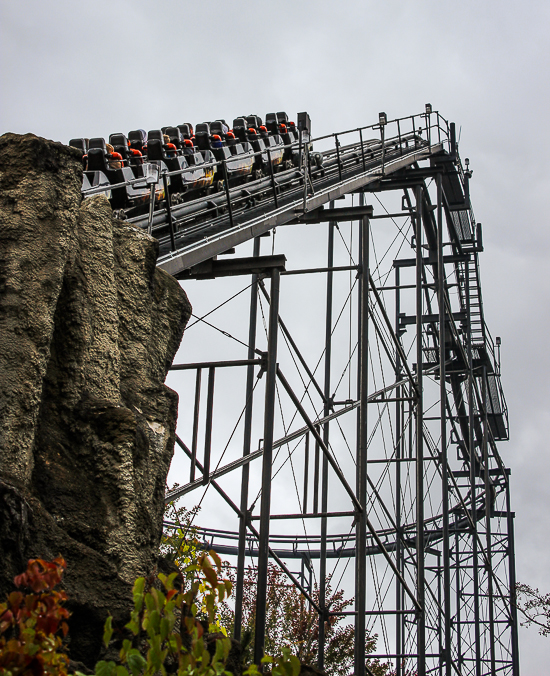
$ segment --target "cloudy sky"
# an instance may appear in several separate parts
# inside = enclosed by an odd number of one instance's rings
[[[224,117],[228,119],[247,111],[309,110],[315,135],[373,123],[382,109],[392,118],[420,112],[428,101],[447,118],[457,123],[462,158],[468,156],[474,171],[471,192],[476,218],[484,224],[485,253],[481,257],[485,314],[493,335],[502,336],[503,381],[510,410],[511,440],[500,449],[512,471],[513,503],[516,514],[518,579],[550,592],[550,453],[547,440],[550,423],[550,350],[547,346],[550,333],[550,239],[547,201],[550,195],[548,112],[550,72],[550,4],[541,0],[427,0],[339,1],[313,0],[244,3],[231,0],[156,0],[32,1],[4,0],[1,11],[2,91],[0,131],[31,132],[63,142],[78,136],[105,136],[113,132]],[[550,670],[550,639],[539,638],[534,629],[521,631],[522,674],[533,676]]]

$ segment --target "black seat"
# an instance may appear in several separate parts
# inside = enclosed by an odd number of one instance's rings
[[[223,128],[223,123],[220,121],[215,121],[211,123],[210,124],[210,131],[211,135],[217,134],[223,138],[225,137],[225,133],[226,133]]]
[[[277,119],[277,115],[274,113],[268,113],[266,116],[266,121],[265,125],[268,130],[269,134],[279,134],[279,129]]]
[[[289,120],[288,115],[284,112],[277,112],[276,114],[276,118],[278,123],[288,125]]]
[[[248,126],[257,129],[263,124],[262,120],[259,116],[255,115],[249,115],[246,119]]]
[[[150,130],[147,135],[147,143],[149,148],[149,142],[152,140],[158,140],[162,143],[164,143],[164,136],[162,130]]]
[[[132,148],[137,150],[143,153],[143,147],[146,140],[145,133],[141,130],[136,130],[128,132],[128,139],[130,142]]]
[[[112,133],[109,137],[109,143],[114,146],[117,145],[127,145],[127,140],[126,136],[122,133]]]
[[[124,134],[119,133],[109,135],[109,142],[113,147],[115,152],[119,152],[124,160],[128,160],[130,156],[128,140]]]
[[[103,153],[107,153],[106,143],[104,138],[98,137],[89,140],[89,150],[94,149],[99,149],[103,151]]]
[[[184,140],[181,133],[180,129],[177,127],[167,127],[165,131],[166,135],[170,138],[170,142],[174,144],[178,150],[182,149]]]
[[[148,139],[147,150],[147,156],[149,161],[164,161],[165,157],[163,150],[163,143],[158,139]]]
[[[104,173],[108,176],[111,170],[107,163],[106,155],[106,151],[104,151],[100,148],[94,147],[89,149],[88,154],[88,171],[100,171]]]
[[[245,117],[241,117],[233,120],[233,131],[236,137],[243,141],[247,141],[247,125]]]
[[[211,150],[210,131],[210,127],[208,123],[200,123],[196,125],[195,135],[196,143],[200,150]]]
[[[191,130],[189,125],[185,123],[177,126],[184,140],[185,139],[190,139],[192,134],[191,135]]]

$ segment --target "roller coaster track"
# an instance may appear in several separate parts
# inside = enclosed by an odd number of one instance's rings
[[[462,166],[452,126],[438,114],[430,112],[314,139],[312,148],[323,157],[314,161],[309,148],[305,148],[298,167],[129,220],[133,225],[149,230],[159,241],[158,266],[181,280],[252,274],[251,329],[247,360],[174,365],[174,371],[197,372],[193,442],[176,441],[191,464],[190,480],[166,494],[167,503],[202,488],[214,488],[237,517],[240,529],[198,528],[199,537],[221,554],[237,558],[237,595],[242,591],[245,556],[258,559],[258,598],[255,655],[261,655],[268,559],[274,560],[320,613],[320,668],[323,664],[323,618],[330,614],[323,593],[328,560],[355,561],[356,676],[365,674],[364,635],[375,628],[384,638],[385,650],[378,650],[375,657],[393,664],[394,673],[519,674],[516,613],[512,595],[515,582],[513,527],[508,473],[496,444],[508,438],[507,409],[501,385],[499,354],[484,320],[478,258],[483,249],[481,227],[475,220],[469,197],[470,171]],[[264,437],[255,451],[250,448],[250,425],[241,456],[212,468],[210,441],[206,441],[203,463],[197,456],[201,372],[209,371],[205,439],[211,439],[214,371],[231,366],[247,367],[245,419],[251,417],[254,376],[265,374]],[[328,275],[324,387],[319,383],[280,317],[278,288],[281,276],[308,272]],[[332,278],[341,269],[356,272],[359,322],[348,364],[356,360],[358,396],[337,402],[330,388],[332,337]],[[286,270],[284,256],[259,256],[259,238],[280,226],[329,223],[328,267],[308,270]],[[273,515],[269,507],[274,453],[293,444],[305,452],[304,489],[299,511]],[[397,226],[402,241],[414,249],[414,258],[404,258],[399,247],[389,269],[396,279],[391,287],[368,256],[375,218],[408,219],[409,231]],[[328,427],[357,415],[356,465],[346,473],[342,456],[329,444]],[[275,395],[281,388],[303,424],[273,439]],[[276,333],[283,335],[304,374],[301,398],[285,376],[288,367],[278,365]],[[335,226],[358,222],[359,240],[349,239],[350,266],[333,264]],[[259,292],[264,293],[270,313],[265,350],[259,350],[254,339]],[[403,193],[399,211],[374,214],[365,197],[398,191]],[[279,519],[286,524],[317,518],[320,531],[274,535],[269,527]],[[261,513],[248,500],[250,465],[262,458]],[[366,560],[382,561],[371,610],[367,605]],[[307,511],[310,438],[317,448],[314,507]],[[328,507],[328,473],[343,491],[338,504],[349,504],[338,512]],[[369,456],[384,424],[393,440],[380,459]],[[251,239],[255,242],[255,256],[236,259],[218,258]],[[384,386],[371,390],[367,383],[376,347]],[[239,502],[220,483],[237,471],[243,472]],[[329,533],[326,525],[331,517],[352,519],[351,531]],[[305,411],[310,389],[320,396],[320,413]],[[311,578],[314,560],[318,562],[320,593],[314,598]],[[360,204],[335,208],[335,201],[359,195]],[[286,561],[301,561],[301,573],[291,572]],[[375,422],[367,422],[367,405],[379,412]],[[408,271],[415,274],[413,284],[401,282]],[[414,292],[415,301],[404,301],[407,288]],[[393,291],[396,299],[389,305],[384,292]],[[269,294],[263,279],[272,279]],[[236,610],[239,637],[241,610]],[[456,461],[448,452],[456,447]]]

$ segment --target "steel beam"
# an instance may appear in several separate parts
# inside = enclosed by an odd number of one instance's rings
[[[422,224],[423,190],[419,185],[416,190],[416,213],[415,217],[416,249],[416,347],[417,373],[416,430],[416,441],[415,445],[416,459],[416,519],[417,523],[416,564],[417,597],[419,608],[417,616],[417,666],[418,676],[426,676],[426,618],[425,613],[424,528],[424,471],[423,448],[424,439],[423,420],[423,330],[422,269],[423,265],[422,254],[423,229]]]
[[[242,468],[241,485],[239,530],[239,540],[236,577],[234,627],[234,636],[237,641],[241,641],[242,629],[244,581],[245,569],[245,554],[246,542],[248,498],[250,466],[247,462]],[[251,450],[251,442],[254,384],[254,364],[249,364],[247,370],[245,412],[243,442],[243,458],[249,457]],[[257,310],[258,304],[258,273],[253,273],[250,296],[248,351],[248,361],[254,361],[256,342]],[[258,258],[260,254],[261,238],[254,238],[253,258]]]
[[[366,630],[365,616],[366,606],[366,574],[367,486],[367,467],[368,437],[367,418],[369,354],[368,350],[369,300],[369,246],[370,240],[368,216],[362,216],[360,224],[361,268],[359,305],[360,311],[360,328],[359,341],[360,345],[359,364],[359,387],[358,398],[360,403],[358,419],[358,432],[356,462],[356,493],[361,506],[361,511],[356,521],[355,597],[355,637],[354,670],[355,676],[365,676]],[[365,197],[361,194],[361,205]]]
[[[260,517],[260,531],[257,582],[256,613],[254,645],[254,662],[261,669],[261,661],[264,655],[264,650],[266,625],[266,606],[268,587],[269,544],[269,535],[271,500],[271,482],[272,470],[274,421],[276,394],[278,322],[280,281],[280,273],[278,268],[274,268],[271,273],[271,284],[268,338],[268,350],[265,393],[264,424],[264,450],[263,455]]]

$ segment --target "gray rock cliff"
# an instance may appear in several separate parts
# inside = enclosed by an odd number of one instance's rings
[[[178,396],[163,383],[192,310],[187,297],[174,279],[156,268],[157,241],[141,231],[114,219],[108,200],[101,195],[80,201],[81,161],[77,150],[30,135],[5,134],[0,139],[0,551],[0,596],[10,589],[13,576],[25,568],[28,557],[52,558],[60,554],[68,561],[64,584],[70,598],[70,656],[91,666],[99,654],[103,622],[108,612],[123,622],[131,603],[131,586],[136,577],[155,573],[162,526],[164,488],[174,446]]]

